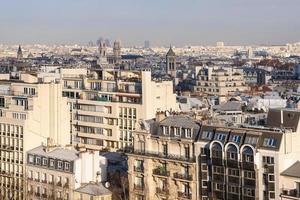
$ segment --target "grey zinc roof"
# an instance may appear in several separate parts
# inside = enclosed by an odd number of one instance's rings
[[[77,192],[87,194],[94,196],[107,195],[112,194],[111,191],[104,187],[102,183],[89,183],[85,184],[79,188],[74,191]]]
[[[296,131],[297,129],[300,117],[300,113],[299,110],[287,109],[282,109],[283,122],[282,125],[283,128],[290,128],[294,130],[292,131]],[[281,110],[279,109],[270,109],[268,113],[267,120],[267,126],[269,127],[273,127],[280,128],[281,126]]]
[[[295,162],[292,166],[291,166],[281,173],[281,175],[286,176],[300,178],[300,161]]]
[[[46,147],[42,145],[43,146],[40,146],[28,151],[28,154],[40,155],[41,156],[55,158],[62,160],[66,160],[71,161],[76,160],[78,157],[78,151],[77,151],[74,149],[65,149],[61,147],[58,147],[51,151],[45,151]]]
[[[220,104],[219,110],[222,111],[242,111],[241,104],[238,102],[233,101],[229,101],[225,103],[221,105]]]
[[[195,120],[190,117],[186,116],[178,116],[174,115],[176,116],[170,116],[166,118],[160,122],[160,125],[167,126],[181,127],[186,128],[190,128],[199,129],[199,124],[196,123]]]
[[[162,130],[162,126],[175,127],[182,128],[186,128],[193,129],[192,138],[190,139],[196,139],[198,136],[201,125],[192,118],[188,116],[185,116],[176,115],[172,116],[169,116],[159,122],[156,122],[156,121],[150,124],[150,131],[151,135],[156,136],[164,136]],[[179,136],[175,136],[173,132],[172,132],[167,136],[172,138],[175,137],[177,138]],[[187,137],[183,134],[181,134],[180,136],[181,138],[185,138]]]

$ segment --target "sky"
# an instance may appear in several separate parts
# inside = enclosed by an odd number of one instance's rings
[[[300,23],[299,16],[300,0],[0,0],[0,44],[32,44],[36,43],[51,44],[85,44],[90,41],[96,41],[99,37],[108,38],[112,40],[119,39],[124,46],[143,45],[145,40],[149,40],[152,46],[169,45],[181,46],[186,45],[211,45],[222,40],[225,44],[236,45],[277,44],[284,44],[300,41]]]

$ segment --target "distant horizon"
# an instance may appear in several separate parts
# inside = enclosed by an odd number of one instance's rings
[[[0,43],[0,45],[13,46],[17,46],[19,45],[24,46],[31,45],[35,45],[58,46],[76,46],[74,45],[83,46],[89,46],[89,42],[83,43],[85,42],[77,43],[15,43],[11,42],[13,43]],[[166,45],[151,45],[151,40],[150,42],[150,48],[158,48],[162,47],[167,48],[171,46],[176,48],[191,47],[206,47],[211,46],[209,47],[217,46],[217,42],[224,42],[222,41],[218,41],[214,43],[210,44],[193,44],[173,45],[174,44]],[[288,42],[284,44],[277,43],[269,44],[229,44],[225,42],[224,43],[224,47],[237,46],[254,46],[252,47],[259,46],[285,46],[288,44],[293,44],[300,43],[300,39],[299,41]],[[144,44],[133,45],[129,45],[123,46],[121,40],[121,47],[128,48],[140,48],[144,47]],[[97,47],[96,42],[95,40],[92,47]],[[113,41],[115,40],[110,40],[111,43],[115,42]]]
[[[34,43],[51,44],[87,44],[89,40],[94,42],[100,37],[107,37],[113,40],[119,39],[123,42],[123,46],[143,46],[144,40],[149,40],[152,46],[167,46],[171,44],[175,46],[183,46],[188,45],[201,46],[214,45],[218,41],[223,41],[227,44],[242,46],[263,44],[267,45],[293,43],[300,40],[300,23],[298,16],[300,4],[300,0],[250,0],[188,0],[184,1],[180,0],[112,0],[108,1],[104,0],[43,0],[12,0],[1,2],[0,25],[0,43],[11,44],[30,44]]]

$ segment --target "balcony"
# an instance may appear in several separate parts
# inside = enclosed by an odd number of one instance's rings
[[[228,176],[228,183],[231,184],[229,183],[238,184],[240,183],[240,178],[238,177],[232,176]]]
[[[174,172],[173,176],[175,179],[179,179],[183,180],[192,181],[192,175],[187,174],[175,173]]]
[[[167,188],[163,188],[157,187],[156,189],[156,193],[160,195],[169,195],[169,190]]]
[[[250,162],[242,162],[241,165],[242,169],[246,170],[250,170],[254,171],[254,163]]]
[[[216,182],[223,183],[225,179],[223,174],[213,174],[212,179],[213,182]]]
[[[212,165],[216,165],[223,166],[223,159],[221,158],[213,157],[212,160]]]
[[[141,166],[134,166],[134,170],[135,172],[139,172],[143,173],[144,172],[144,168]]]
[[[239,161],[233,160],[226,160],[226,166],[232,168],[238,168],[239,163],[237,162]]]
[[[159,152],[149,151],[135,150],[131,148],[127,148],[125,151],[126,153],[131,154],[146,156],[150,157],[166,159],[173,160],[181,161],[186,162],[192,162],[192,163],[196,162],[196,158],[194,157],[188,157],[172,154],[166,154],[168,155]]]
[[[62,187],[62,182],[60,180],[59,183],[58,181],[56,185],[60,187]]]
[[[296,189],[281,189],[281,194],[280,196],[282,197],[294,199],[300,199],[300,191],[299,191]]]
[[[139,191],[143,191],[144,190],[144,186],[141,184],[134,184],[134,190]]]
[[[244,182],[244,186],[256,187],[254,186],[256,186],[256,182],[255,179],[246,179],[245,177]]]
[[[183,199],[192,199],[192,193],[182,192],[178,192],[178,198]]]
[[[69,188],[69,182],[66,182],[63,187],[65,188]]]
[[[169,170],[168,172],[165,168],[161,167],[159,167],[153,170],[153,175],[162,176],[166,176],[166,177],[170,176]]]

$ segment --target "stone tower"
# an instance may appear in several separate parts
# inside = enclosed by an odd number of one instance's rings
[[[113,49],[114,63],[120,63],[121,57],[121,42],[118,40],[116,40],[113,45]]]
[[[172,77],[176,77],[176,68],[177,70],[176,63],[176,55],[173,50],[171,46],[170,47],[170,48],[166,55],[166,66],[167,74],[171,75]]]
[[[103,67],[107,65],[108,65],[107,56],[107,49],[105,41],[101,40],[99,44],[99,55],[98,64]]]
[[[23,55],[21,47],[21,46],[20,44],[17,52],[17,59],[19,60],[23,59]]]

